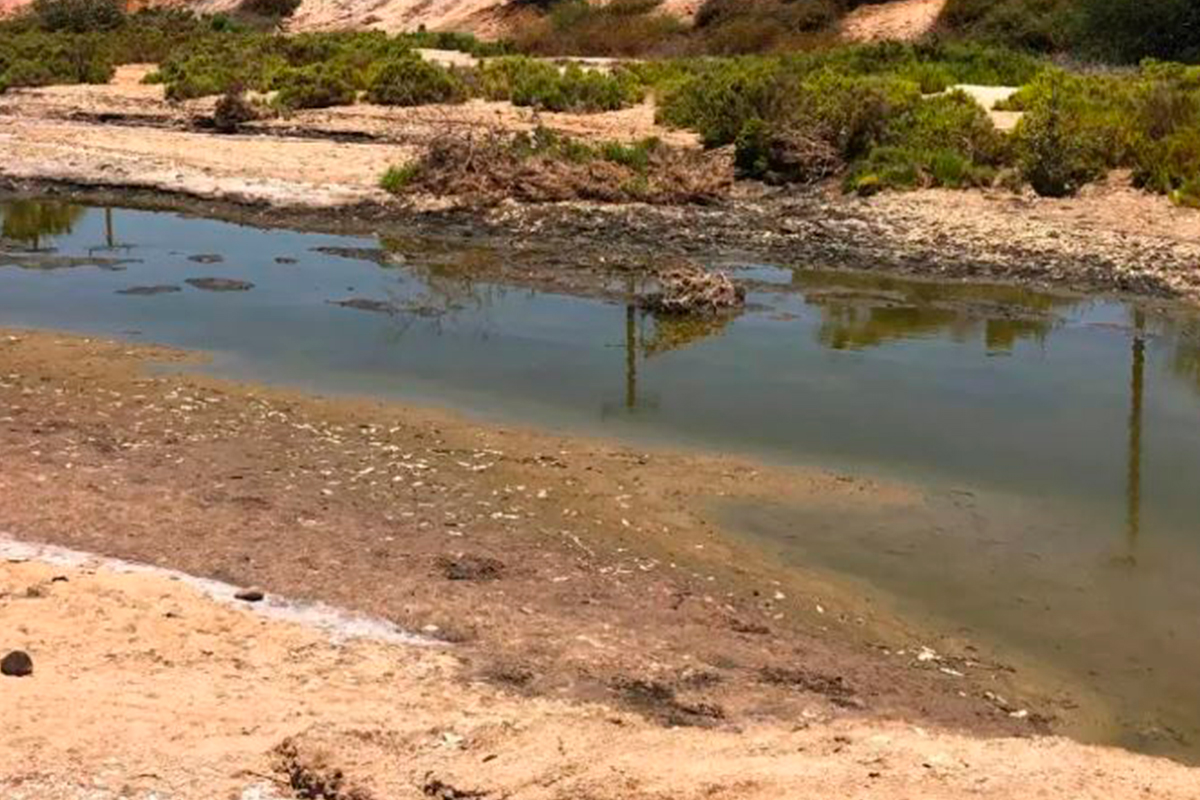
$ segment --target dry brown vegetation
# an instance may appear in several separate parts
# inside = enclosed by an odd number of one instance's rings
[[[589,146],[539,127],[531,133],[508,133],[494,129],[480,133],[448,131],[434,140],[426,153],[415,164],[390,171],[383,186],[396,193],[418,192],[463,199],[476,204],[493,204],[507,198],[528,202],[594,201],[599,202],[643,202],[657,204],[709,203],[725,195],[733,182],[728,160],[720,154],[673,147],[652,139],[628,146],[610,142]]]

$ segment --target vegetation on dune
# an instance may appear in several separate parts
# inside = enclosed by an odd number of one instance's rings
[[[235,131],[267,107],[246,97],[273,92],[275,109],[290,110],[369,102],[402,106],[490,99],[548,111],[595,112],[627,108],[653,93],[660,123],[697,132],[707,149],[731,147],[739,175],[778,184],[840,178],[846,190],[866,194],[889,188],[1027,185],[1043,195],[1065,196],[1114,169],[1129,169],[1138,185],[1184,204],[1200,205],[1200,67],[1143,57],[1200,58],[1200,3],[1175,0],[949,0],[938,34],[918,43],[829,46],[828,31],[856,0],[705,0],[691,28],[663,15],[658,0],[619,0],[600,6],[572,0],[536,4],[545,14],[511,43],[486,43],[454,33],[331,32],[285,36],[245,15],[202,17],[179,11],[147,11],[127,16],[113,0],[38,0],[30,13],[0,24],[0,92],[9,87],[108,81],[117,63],[152,62],[170,100],[221,95],[213,125]],[[485,149],[497,167],[478,174],[450,166],[453,156],[478,154],[457,140],[418,164],[389,173],[386,184],[396,192],[415,182],[430,187],[433,167],[451,171],[456,187],[479,181],[490,192],[498,175],[525,184],[528,197],[555,197],[566,184],[588,196],[617,198],[707,196],[708,190],[680,189],[693,164],[659,144],[589,146],[540,133],[530,140],[489,138]],[[1025,114],[1014,133],[999,133],[978,103],[952,88],[957,84],[1020,85],[1005,107]],[[529,52],[612,55],[659,53],[676,57],[622,62],[599,69],[532,58]],[[1067,71],[1040,54],[1053,52],[1142,63],[1137,69]],[[482,57],[477,67],[449,68],[420,59],[417,47],[456,49]],[[253,0],[245,9],[258,16],[286,16],[294,0]]]
[[[423,60],[414,54],[388,60],[379,66],[368,87],[368,98],[371,102],[385,105],[410,106],[429,104],[461,102],[467,98],[467,87],[451,70]]]
[[[948,33],[1041,52],[1066,54],[1078,59],[1091,59],[1131,64],[1149,57],[1193,62],[1200,59],[1200,4],[1192,0],[949,0],[940,18],[942,29]]]
[[[518,106],[529,106],[551,111],[609,111],[629,106],[641,101],[646,92],[642,80],[629,70],[618,68],[609,73],[583,68],[576,64],[569,64],[564,67],[523,56],[514,56],[485,61],[478,71],[478,89],[481,95],[491,100],[507,100]]]
[[[543,17],[515,32],[515,43],[522,51],[542,55],[575,55],[628,57],[706,55],[730,55],[794,50],[833,44],[841,17],[862,0],[704,0],[691,26],[660,10],[662,0],[617,0],[599,5],[580,0],[551,0],[534,4],[544,9]]]

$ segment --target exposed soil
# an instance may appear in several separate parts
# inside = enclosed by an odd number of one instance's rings
[[[179,581],[30,564],[0,567],[0,648],[28,650],[35,672],[5,685],[0,700],[8,734],[0,745],[0,787],[12,798],[223,798],[258,783],[251,797],[303,797],[296,784],[336,785],[336,797],[500,796],[617,798],[830,796],[958,797],[967,791],[990,797],[1132,796],[1194,797],[1197,773],[1165,762],[1055,740],[991,738],[1072,729],[1097,710],[1089,698],[1055,689],[1043,673],[999,665],[975,644],[916,631],[827,575],[778,575],[753,552],[713,533],[699,498],[716,495],[903,507],[915,500],[903,486],[691,454],[637,451],[600,442],[472,424],[440,413],[367,401],[325,400],[194,376],[144,372],[145,358],[190,367],[183,353],[43,333],[14,332],[0,338],[0,528],[17,536],[177,569],[278,595],[321,600],[381,617],[443,644],[433,650],[369,642],[333,645],[312,631],[215,605]]]
[[[967,192],[934,190],[883,194],[867,199],[847,197],[831,186],[802,189],[767,189],[756,183],[732,183],[723,199],[700,206],[655,207],[626,203],[500,203],[479,208],[478,197],[417,196],[399,202],[377,186],[387,168],[417,159],[445,131],[518,131],[540,124],[587,140],[657,136],[674,147],[698,147],[694,135],[657,128],[652,104],[607,114],[535,114],[501,102],[401,109],[363,105],[310,112],[254,123],[240,135],[221,135],[202,127],[212,112],[212,100],[173,105],[161,100],[161,88],[138,83],[147,66],[123,68],[112,86],[17,90],[0,97],[0,185],[42,191],[56,187],[119,190],[126,202],[135,191],[154,193],[156,200],[178,198],[263,209],[259,217],[313,217],[316,227],[358,225],[360,229],[466,226],[535,246],[557,238],[562,261],[583,254],[647,259],[696,254],[710,260],[771,262],[829,268],[882,269],[932,277],[1008,281],[1083,290],[1200,299],[1200,213],[1131,187],[1128,176],[1120,174],[1070,200],[1053,200],[999,190]]]

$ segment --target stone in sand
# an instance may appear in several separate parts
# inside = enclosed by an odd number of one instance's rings
[[[6,676],[17,677],[23,677],[31,675],[33,671],[33,665],[31,657],[24,651],[16,650],[8,653],[0,662],[0,673]]]
[[[263,591],[255,587],[249,587],[238,591],[234,598],[248,602],[258,602],[263,600],[265,595]]]

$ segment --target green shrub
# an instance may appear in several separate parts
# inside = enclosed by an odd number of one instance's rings
[[[1083,58],[1096,58],[1119,63],[1136,63],[1146,57],[1191,61],[1200,58],[1200,4],[1192,0],[948,0],[940,17],[941,28],[949,32],[1012,47],[1048,53],[1067,53]]]
[[[750,120],[774,121],[786,117],[795,106],[795,88],[788,86],[795,78],[788,74],[782,61],[774,58],[747,57],[738,59],[703,62],[690,74],[662,87],[659,92],[658,115],[660,121],[675,127],[688,128],[699,133],[706,147],[714,147],[733,143]]]
[[[113,57],[103,34],[45,33],[38,31],[30,31],[8,38],[0,37],[0,77],[9,87],[42,86],[55,84],[104,83],[111,79],[114,69]]]
[[[1193,194],[1200,179],[1200,123],[1191,127],[1179,130],[1164,138],[1157,140],[1148,140],[1140,147],[1135,160],[1134,179],[1138,185],[1156,192],[1167,194],[1177,201]]]
[[[1046,52],[1056,52],[1070,47],[1078,0],[948,0],[940,16],[940,23],[949,30],[970,36],[975,39],[1014,48]]]
[[[595,112],[615,110],[633,105],[644,97],[644,89],[635,72],[619,69],[606,73],[569,63],[564,69],[556,65],[522,56],[486,60],[478,70],[477,77],[480,93],[488,99],[509,101],[518,106],[529,106],[551,111]]]
[[[48,31],[67,31],[77,33],[112,30],[121,26],[125,20],[123,5],[119,0],[34,0],[33,11],[42,26]]]
[[[371,102],[384,105],[407,106],[429,104],[463,102],[467,95],[465,86],[452,72],[438,65],[427,62],[415,56],[391,59],[383,64],[376,72],[368,87],[368,97]]]
[[[1193,0],[1087,0],[1080,3],[1081,15],[1076,48],[1084,54],[1122,63],[1135,63],[1147,57],[1188,61],[1200,60],[1200,5]]]
[[[341,70],[321,64],[306,67],[285,69],[276,74],[271,86],[278,91],[276,102],[285,109],[311,109],[354,104],[356,97],[356,92],[345,70]]]
[[[1040,196],[1063,197],[1073,194],[1084,184],[1101,176],[1107,166],[1102,144],[1096,141],[1084,123],[1085,116],[1077,99],[1067,96],[1060,78],[1056,75],[1047,83],[1047,94],[1027,111],[1016,132],[1018,150],[1022,175]]]

